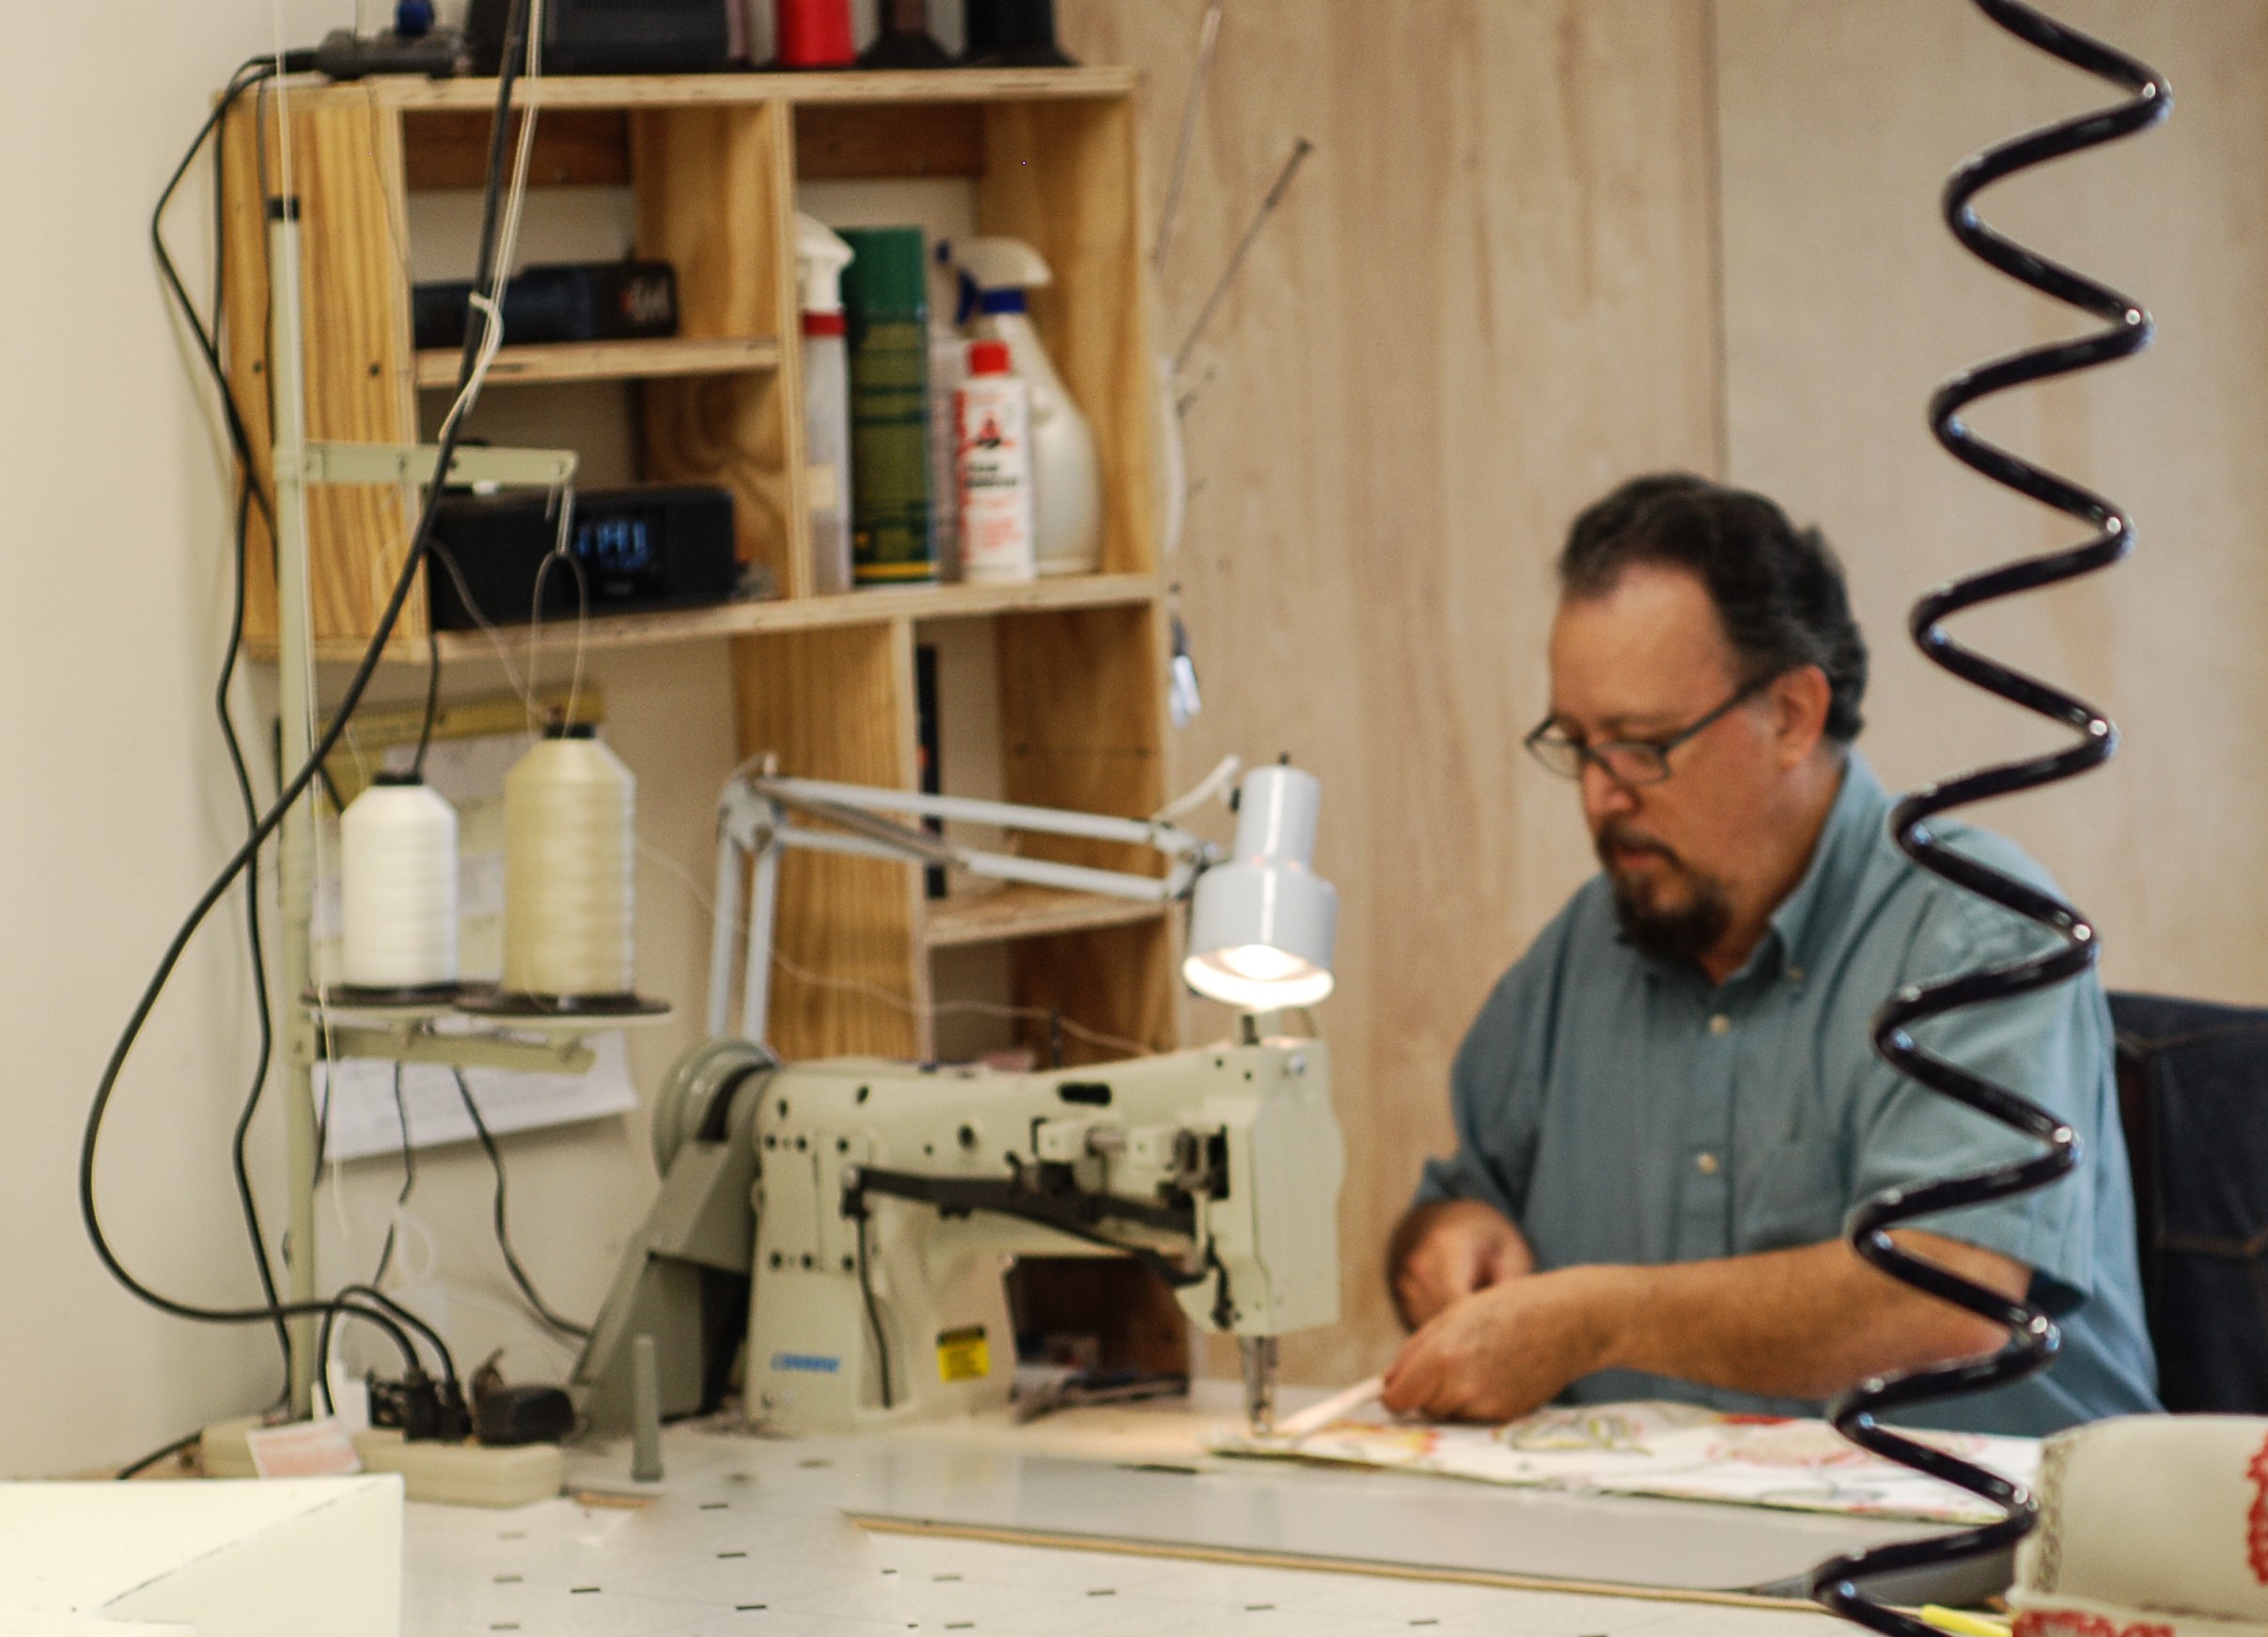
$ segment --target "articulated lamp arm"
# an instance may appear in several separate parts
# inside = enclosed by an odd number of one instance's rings
[[[738,1036],[754,1042],[764,1039],[774,920],[778,856],[789,848],[930,865],[950,865],[981,877],[1151,902],[1171,903],[1190,896],[1200,874],[1226,857],[1221,848],[1167,822],[750,772],[728,780],[720,801],[716,905],[712,931],[708,1027],[712,1037],[727,1035],[743,857],[753,859]],[[1108,870],[967,848],[884,814],[992,825],[1006,829],[1150,847],[1165,856],[1168,865],[1163,877]],[[791,815],[821,820],[824,825],[790,823]]]

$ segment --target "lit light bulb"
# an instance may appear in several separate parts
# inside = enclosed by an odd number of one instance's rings
[[[1219,964],[1233,974],[1259,983],[1275,983],[1290,977],[1306,967],[1307,963],[1290,954],[1268,945],[1253,943],[1231,947],[1217,952],[1215,958]]]

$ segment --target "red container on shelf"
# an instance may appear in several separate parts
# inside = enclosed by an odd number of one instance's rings
[[[850,0],[774,0],[775,66],[784,69],[834,69],[852,66],[856,55],[852,38]]]

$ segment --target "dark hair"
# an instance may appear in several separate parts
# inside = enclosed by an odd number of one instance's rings
[[[1858,736],[1868,671],[1867,647],[1852,615],[1840,563],[1817,528],[1798,530],[1773,500],[1685,473],[1668,473],[1633,478],[1581,513],[1572,524],[1557,568],[1564,596],[1603,597],[1634,564],[1683,568],[1702,582],[1750,682],[1809,664],[1823,671],[1831,690],[1824,731],[1844,743]]]

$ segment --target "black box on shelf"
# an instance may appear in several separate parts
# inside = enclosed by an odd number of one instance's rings
[[[651,485],[578,492],[566,544],[581,572],[588,608],[593,615],[711,605],[732,600],[737,581],[732,495],[720,487]],[[519,491],[496,494],[449,493],[438,507],[428,579],[430,616],[435,628],[448,630],[528,623],[536,612],[534,600],[539,571],[558,542],[558,522],[547,493]],[[576,574],[557,564],[543,579],[542,619],[574,619],[578,606]]]
[[[660,261],[624,260],[605,263],[540,265],[525,268],[507,284],[503,306],[505,340],[508,345],[565,343],[671,337],[679,332],[675,275],[672,266]],[[418,284],[413,290],[414,344],[421,350],[459,348],[464,340],[472,285],[468,280]]]
[[[721,70],[731,65],[732,30],[727,0],[547,0],[543,12],[540,61],[544,72],[567,74],[687,73]],[[498,72],[509,0],[472,0],[464,27],[476,73],[491,75]]]

